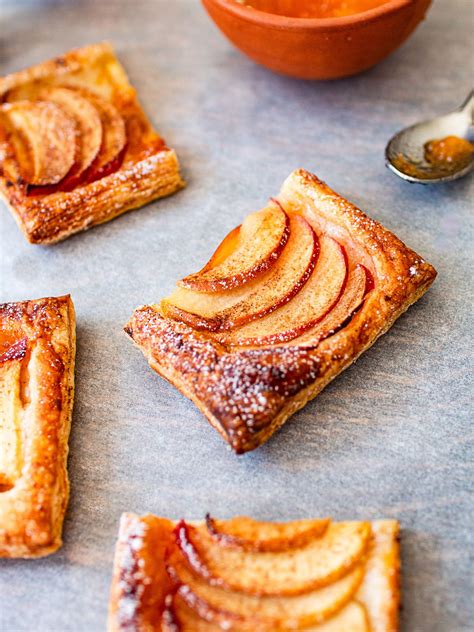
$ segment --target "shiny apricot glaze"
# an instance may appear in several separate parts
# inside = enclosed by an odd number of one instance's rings
[[[449,136],[442,139],[432,140],[424,145],[426,161],[439,167],[457,167],[461,168],[469,163],[474,152],[474,144],[463,138],[455,136]]]
[[[306,18],[336,18],[361,13],[385,4],[391,0],[236,0],[237,2],[261,11],[289,17]]]

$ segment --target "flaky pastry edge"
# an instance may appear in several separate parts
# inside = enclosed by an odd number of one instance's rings
[[[142,516],[131,513],[123,513],[120,520],[119,532],[115,550],[108,613],[108,632],[140,631],[155,632],[160,629],[159,622],[161,611],[159,606],[170,591],[171,585],[164,566],[164,557],[172,532],[178,522],[150,514]],[[399,616],[401,600],[400,579],[400,526],[398,521],[386,519],[371,521],[371,537],[368,545],[365,575],[370,577],[355,594],[355,600],[361,600],[368,612],[373,632],[397,632],[399,628]],[[190,520],[188,524],[198,525],[204,523]]]
[[[280,346],[248,349],[240,348],[229,352],[216,341],[180,322],[163,318],[157,305],[139,307],[124,329],[145,355],[152,369],[171,383],[195,404],[237,454],[254,449],[263,443],[291,416],[317,395],[337,376],[383,335],[404,312],[424,294],[436,277],[434,268],[401,242],[397,237],[332,190],[314,175],[300,169],[290,174],[277,198],[284,208],[305,210],[325,219],[334,234],[339,233],[363,247],[371,258],[376,278],[376,287],[366,298],[362,307],[348,325],[313,348]]]
[[[63,240],[76,233],[111,220],[127,211],[139,208],[156,199],[170,195],[184,187],[185,183],[181,177],[178,159],[174,150],[169,148],[163,143],[162,147],[145,158],[136,162],[123,165],[115,172],[91,183],[79,186],[69,192],[58,192],[39,197],[28,197],[19,185],[10,181],[0,173],[0,197],[8,207],[25,237],[32,244],[50,245]],[[147,134],[155,139],[160,137],[153,129],[139,104],[135,90],[130,84],[126,73],[117,58],[111,45],[107,41],[72,50],[56,58],[0,78],[0,100],[10,90],[25,83],[56,77],[82,70],[104,58],[114,65],[114,79],[125,96],[127,112],[138,117],[145,122],[148,128]]]
[[[13,318],[19,319],[29,345],[44,345],[45,350],[51,344],[51,353],[40,354],[36,369],[38,376],[42,376],[41,383],[60,388],[61,403],[57,402],[57,393],[47,389],[41,393],[40,413],[27,411],[27,427],[22,428],[23,432],[24,461],[22,475],[10,490],[0,493],[0,558],[36,558],[54,553],[62,544],[62,526],[69,496],[69,483],[67,469],[68,445],[74,397],[74,373],[76,344],[74,307],[70,295],[59,297],[4,304],[0,306],[0,319],[6,310]],[[58,326],[67,338],[65,347],[55,336]],[[53,357],[55,364],[44,360]],[[32,394],[29,401],[35,401]]]

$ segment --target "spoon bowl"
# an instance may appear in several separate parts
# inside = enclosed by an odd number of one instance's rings
[[[474,169],[474,150],[468,160],[437,163],[428,162],[425,153],[425,145],[431,141],[443,139],[454,136],[472,142],[474,138],[474,92],[473,90],[462,106],[453,112],[411,126],[397,133],[389,142],[386,149],[386,165],[398,176],[410,182],[425,184],[431,184],[451,181],[463,177]]]

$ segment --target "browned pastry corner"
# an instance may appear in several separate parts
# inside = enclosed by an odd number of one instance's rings
[[[365,522],[334,522],[329,519],[306,520],[284,523],[258,522],[244,516],[220,521],[209,517],[202,523],[175,522],[151,515],[141,517],[131,514],[123,514],[116,549],[109,612],[109,632],[215,632],[226,630],[241,632],[274,632],[280,630],[301,630],[323,632],[397,632],[400,594],[399,524],[392,520]]]
[[[72,234],[110,220],[128,210],[137,208],[153,200],[173,193],[184,186],[175,153],[153,129],[141,108],[135,92],[109,44],[101,43],[70,51],[62,56],[0,79],[0,192],[29,242],[40,244],[51,244],[66,238]]]
[[[159,305],[144,306],[137,309],[125,329],[147,358],[151,367],[193,401],[238,454],[260,446],[292,415],[320,392],[324,387],[382,335],[406,309],[423,295],[435,278],[436,270],[391,233],[332,190],[315,176],[303,170],[296,170],[286,180],[278,197],[270,201],[268,207],[251,215],[225,238],[207,265],[200,271],[180,281],[175,291]]]
[[[75,320],[73,303],[69,296],[0,304],[0,557],[34,558],[50,554],[61,546],[61,531],[69,493],[67,470],[68,443],[74,394]]]

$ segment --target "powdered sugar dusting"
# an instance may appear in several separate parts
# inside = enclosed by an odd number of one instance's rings
[[[138,611],[145,586],[150,582],[143,569],[143,560],[139,558],[139,553],[143,547],[145,537],[148,526],[137,517],[126,516],[121,526],[119,541],[121,548],[121,555],[118,584],[120,595],[117,610],[117,615],[121,630],[135,630]]]
[[[178,372],[220,425],[235,451],[242,452],[256,439],[256,435],[268,426],[284,405],[287,398],[294,396],[318,377],[320,369],[319,359],[302,349],[288,347],[250,350],[228,353],[217,343],[197,333],[185,324],[163,319],[159,313],[151,307],[143,307],[135,312],[128,330],[136,342],[144,347],[152,361]]]

